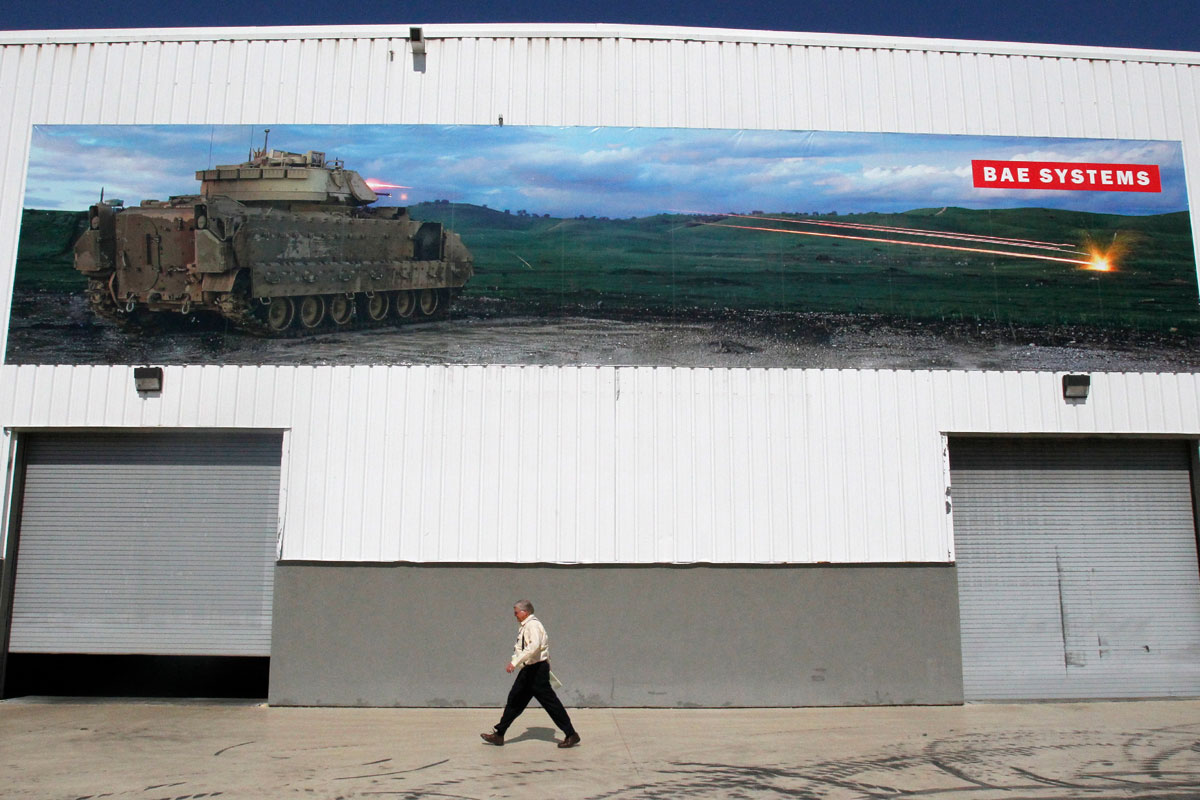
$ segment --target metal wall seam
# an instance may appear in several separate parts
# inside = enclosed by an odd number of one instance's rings
[[[906,528],[905,515],[890,513],[888,498],[896,492],[895,475],[901,466],[896,459],[897,452],[893,445],[898,435],[898,429],[884,424],[889,410],[895,411],[896,401],[891,369],[869,372],[870,379],[863,393],[865,403],[861,413],[870,422],[866,428],[860,465],[861,473],[858,479],[864,499],[863,561],[888,561],[889,542],[888,529],[894,524],[902,530]]]
[[[138,53],[131,61],[134,74],[130,102],[133,118],[139,123],[149,123],[154,121],[155,97],[161,86],[165,82],[158,80],[158,76],[168,72],[160,66],[159,59],[162,47],[160,43],[148,43],[139,49]],[[150,91],[144,91],[140,88],[147,84],[151,85]]]
[[[378,467],[385,462],[388,443],[383,435],[369,435],[358,437],[351,436],[347,442],[344,463],[346,472],[353,468],[361,470],[361,479],[356,483],[349,483],[343,490],[344,501],[359,512],[349,518],[358,520],[348,535],[343,537],[343,546],[352,545],[354,554],[374,553],[378,555],[384,551],[383,531],[379,524],[367,524],[374,519],[383,519],[384,498],[395,489],[385,482],[384,470]],[[385,367],[372,367],[365,369],[355,369],[350,376],[350,407],[355,412],[348,424],[350,433],[360,429],[374,433],[385,431],[389,419],[390,371]]]
[[[1131,382],[1127,379],[1110,381],[1094,376],[1095,385],[1088,397],[1096,399],[1097,415],[1104,412],[1110,413],[1114,425],[1120,429],[1131,430],[1135,428],[1142,409],[1132,410],[1129,404],[1138,401],[1140,393],[1131,393]],[[1078,416],[1069,412],[1077,412],[1080,406],[1064,408],[1060,415],[1063,423]],[[1106,399],[1100,400],[1101,394]]]
[[[873,466],[872,473],[864,477],[864,492],[878,495],[867,538],[872,558],[885,561],[904,561],[896,557],[896,550],[905,548],[902,541],[905,537],[894,537],[886,535],[892,520],[899,520],[902,529],[908,530],[912,520],[907,518],[905,497],[901,491],[902,476],[904,465],[900,458],[900,398],[898,392],[896,372],[889,369],[876,372],[876,395],[880,398],[887,398],[887,402],[878,402],[871,411],[880,437],[875,447],[878,456],[874,461],[865,461]],[[869,489],[871,483],[881,488],[876,491]]]
[[[931,444],[937,440],[938,432],[925,426],[932,418],[933,406],[928,403],[923,409],[918,406],[918,385],[929,382],[929,372],[892,371],[891,375],[894,403],[891,408],[881,408],[886,429],[900,431],[908,424],[920,429],[912,437],[895,434],[891,443],[893,462],[880,478],[890,490],[885,512],[888,519],[903,519],[904,528],[913,534],[897,539],[884,534],[885,558],[891,562],[920,561],[926,552],[937,554],[937,548],[927,548],[926,540],[930,533],[938,531],[937,507],[933,503],[911,504],[908,499],[920,495],[938,485],[937,479],[926,484],[928,473],[927,462],[923,460],[923,449],[932,452]]]
[[[1041,135],[1059,137],[1068,135],[1068,119],[1071,103],[1066,94],[1063,64],[1042,59],[1030,59],[1027,79],[1030,86],[1034,88],[1034,99],[1040,102],[1030,108],[1031,121],[1028,130],[1041,130]]]
[[[791,506],[793,473],[790,452],[794,446],[794,428],[789,406],[788,375],[784,370],[766,369],[763,375],[765,385],[763,417],[756,422],[776,434],[766,437],[759,456],[766,496],[763,515],[769,522],[768,533],[764,536],[766,557],[773,562],[789,562],[795,560]]]
[[[745,427],[746,415],[748,371],[730,372],[723,376],[726,380],[725,403],[719,404],[720,416],[714,416],[714,436],[729,442],[728,456],[725,463],[727,470],[725,482],[715,482],[715,490],[723,495],[729,518],[728,528],[716,531],[718,540],[725,539],[723,561],[742,562],[753,562],[753,543],[750,520],[750,512],[753,501],[752,490],[754,479],[749,462],[749,449],[753,444]]]
[[[617,463],[627,465],[626,469],[619,470],[617,474],[617,489],[613,501],[616,511],[616,534],[614,538],[614,560],[636,562],[640,559],[637,550],[640,520],[637,511],[640,504],[637,494],[643,489],[637,477],[644,471],[643,462],[648,457],[641,451],[648,439],[636,435],[631,442],[623,432],[635,427],[640,421],[636,401],[640,394],[634,384],[639,372],[620,368],[616,372],[618,386],[614,401],[616,420],[614,446],[617,451]],[[645,476],[645,481],[653,481],[655,476],[651,472]]]
[[[531,459],[529,452],[531,444],[537,442],[539,417],[534,405],[539,398],[527,396],[526,385],[527,369],[504,372],[501,390],[505,396],[505,411],[514,424],[507,424],[501,419],[502,435],[505,446],[497,476],[501,482],[502,513],[498,518],[502,524],[501,560],[525,561],[536,557],[535,543],[538,532],[529,521],[529,498],[536,495],[537,487],[543,473]],[[511,452],[514,456],[509,463],[505,463],[504,452]],[[546,473],[548,479],[553,479],[553,472],[548,469]]]
[[[593,541],[602,535],[603,527],[599,513],[600,497],[597,491],[598,476],[596,467],[600,454],[593,436],[589,436],[587,420],[596,420],[595,408],[597,401],[597,370],[573,368],[567,375],[569,385],[564,389],[560,405],[576,423],[576,429],[564,435],[564,441],[571,450],[571,479],[566,481],[557,498],[558,506],[569,520],[569,524],[564,524],[559,543],[559,557],[563,562],[578,563],[584,560],[584,542]],[[584,401],[594,409],[586,415],[581,405]],[[610,495],[605,493],[603,502],[606,506]]]
[[[171,101],[163,110],[162,123],[173,122],[196,123],[208,116],[208,104],[207,100],[210,84],[209,76],[211,69],[211,45],[207,46],[197,42],[180,43],[177,52],[176,78],[172,83]]]
[[[470,368],[472,380],[464,385],[463,412],[463,445],[464,453],[462,479],[464,502],[471,504],[463,510],[465,523],[458,540],[466,544],[460,556],[464,561],[494,562],[500,559],[500,534],[495,525],[486,525],[485,520],[494,519],[501,499],[499,481],[484,479],[500,472],[501,445],[499,433],[500,408],[497,403],[484,400],[495,395],[503,371],[490,367]]]
[[[1011,124],[1009,121],[1018,119],[1018,110],[1013,79],[1015,57],[991,55],[980,57],[987,60],[987,82],[991,83],[991,101],[983,91],[980,100],[985,109],[990,109],[995,132],[1000,133]]]
[[[560,526],[558,545],[558,556],[563,563],[578,563],[583,559],[584,541],[597,539],[601,535],[596,502],[596,465],[598,455],[584,420],[596,420],[596,414],[584,414],[583,405],[595,403],[597,371],[573,368],[562,373],[559,378],[564,384],[559,405],[570,419],[577,421],[575,429],[566,431],[560,444],[569,450],[570,475],[556,494],[556,508],[565,521]],[[591,520],[590,531],[586,534],[583,529],[586,520]]]
[[[1169,423],[1164,415],[1163,396],[1165,387],[1158,385],[1151,387],[1143,381],[1142,388],[1145,399],[1145,404],[1147,412],[1142,421],[1146,430],[1156,430],[1164,428]]]
[[[1022,426],[1031,429],[1045,429],[1047,422],[1043,415],[1044,406],[1035,401],[1039,394],[1039,387],[1043,385],[1041,374],[1030,372],[1022,372],[1020,384],[1010,389],[1010,396],[1020,410]]]
[[[30,94],[30,110],[36,116],[46,116],[51,100],[52,94],[36,91],[38,86],[54,85],[54,68],[56,60],[55,56],[58,48],[54,47],[34,47],[27,53],[28,61],[27,68],[31,74],[32,84]]]
[[[263,366],[257,368],[253,375],[256,387],[253,420],[254,427],[273,427],[273,421],[281,416],[279,406],[281,396],[290,384],[295,369],[289,367]]]
[[[824,401],[825,374],[818,370],[804,370],[798,390],[803,392],[803,415],[800,421],[801,439],[795,448],[803,464],[808,465],[802,476],[801,491],[803,502],[800,507],[807,525],[797,526],[803,537],[803,546],[794,556],[794,560],[818,560],[817,553],[827,553],[830,527],[830,504],[826,502],[829,467],[826,450],[825,437],[821,435],[826,428],[825,405]]]
[[[706,74],[704,48],[700,42],[681,42],[673,63],[672,80],[673,92],[684,99],[683,118],[682,125],[690,127],[704,127],[707,116],[704,87]]]
[[[731,526],[731,511],[724,495],[716,489],[721,480],[728,481],[728,474],[721,474],[721,467],[730,461],[728,439],[718,435],[717,426],[705,423],[716,418],[720,404],[719,395],[727,376],[717,371],[700,371],[688,376],[699,385],[691,399],[693,415],[690,424],[700,438],[703,454],[700,466],[690,477],[695,489],[693,496],[695,513],[692,523],[696,531],[698,543],[694,557],[700,560],[724,561],[732,557],[725,549],[725,542],[720,533]]]
[[[1130,94],[1129,86],[1132,75],[1138,68],[1137,64],[1096,64],[1092,72],[1096,79],[1096,91],[1098,97],[1103,97],[1103,104],[1112,108],[1112,123],[1116,136],[1122,138],[1139,138],[1139,125],[1136,118],[1137,100]]]
[[[354,501],[354,489],[365,485],[370,462],[367,458],[368,438],[359,432],[369,430],[365,425],[371,399],[364,391],[369,384],[369,369],[357,369],[347,366],[336,366],[330,370],[329,401],[325,412],[330,417],[323,466],[326,477],[325,493],[327,497],[321,522],[323,528],[337,532],[338,561],[362,561],[362,537],[365,524],[362,513]]]
[[[121,119],[133,121],[128,108],[128,104],[122,105],[122,98],[131,96],[123,91],[130,83],[130,79],[124,72],[129,62],[131,53],[141,50],[136,45],[122,44],[115,44],[106,48],[100,85],[96,89],[100,102],[100,124],[112,124]],[[94,77],[88,83],[95,84]]]
[[[1174,374],[1164,375],[1160,392],[1157,397],[1158,402],[1161,403],[1163,426],[1178,426],[1183,416],[1180,398],[1178,375]]]
[[[871,524],[870,535],[879,540],[872,548],[874,558],[886,561],[904,561],[903,557],[898,557],[897,549],[904,550],[904,537],[886,536],[889,520],[900,520],[906,530],[911,521],[906,518],[906,496],[903,491],[905,461],[901,460],[900,435],[900,409],[902,402],[898,388],[897,374],[891,370],[884,370],[877,373],[876,395],[889,401],[876,403],[873,412],[879,432],[878,450],[879,454],[873,465],[872,473],[864,483],[865,494],[878,494],[877,515]],[[867,488],[872,483],[880,487],[882,491],[874,492]],[[918,417],[910,409],[908,418]]]
[[[481,537],[487,544],[487,549],[479,554],[489,561],[502,561],[511,556],[511,548],[505,546],[506,541],[515,541],[520,532],[514,522],[514,504],[523,476],[519,465],[515,468],[505,463],[506,459],[519,454],[519,444],[526,435],[517,424],[509,425],[506,418],[520,406],[520,397],[511,385],[516,374],[504,369],[489,368],[482,394],[476,403],[487,412],[481,430],[481,448],[484,453],[476,479],[482,490],[479,523]]]
[[[473,96],[471,109],[473,121],[479,124],[496,124],[507,106],[506,98],[508,65],[511,54],[511,43],[502,44],[493,39],[485,39],[478,42],[479,53],[477,57],[476,79],[471,81]]]
[[[1049,108],[1047,80],[1033,80],[1033,75],[1039,60],[1031,57],[1015,56],[1008,60],[1013,98],[1013,127],[1017,130],[1032,130],[1043,136],[1052,136],[1053,122],[1049,114],[1037,114],[1034,109]]]
[[[386,443],[381,436],[349,436],[343,449],[341,471],[348,476],[358,477],[356,481],[348,477],[342,493],[343,500],[351,509],[342,545],[345,560],[361,560],[364,553],[382,553],[383,547],[381,526],[367,524],[368,519],[379,518],[378,507],[389,487],[385,485],[382,470],[371,466],[383,463]],[[388,369],[374,366],[364,369],[351,371],[348,380],[350,391],[345,415],[349,431],[383,431],[387,415],[387,392]]]
[[[1131,65],[1124,70],[1127,77],[1125,82],[1126,100],[1131,106],[1131,115],[1136,138],[1171,138],[1167,132],[1174,128],[1178,130],[1178,125],[1173,126],[1167,121],[1166,112],[1163,107],[1149,102],[1148,97],[1151,93],[1146,87],[1162,82],[1164,71],[1156,65],[1146,64]]]
[[[1130,402],[1144,409],[1143,413],[1139,415],[1138,420],[1130,425],[1142,432],[1155,429],[1152,423],[1156,403],[1152,402],[1151,396],[1156,395],[1157,391],[1149,391],[1147,382],[1142,374],[1129,374],[1126,383],[1131,395]]]
[[[1172,375],[1170,379],[1174,386],[1179,402],[1179,416],[1175,423],[1178,428],[1185,428],[1189,420],[1200,418],[1200,399],[1197,395],[1197,383],[1195,379],[1185,375]]]
[[[478,520],[478,511],[470,516],[466,513],[472,490],[477,484],[464,461],[464,449],[478,445],[476,441],[471,441],[468,435],[469,427],[465,424],[469,378],[474,369],[462,367],[444,371],[444,383],[439,411],[429,418],[438,431],[437,448],[441,455],[432,496],[437,501],[431,504],[432,520],[430,527],[432,534],[424,544],[434,557],[465,561],[463,542],[470,539],[475,527],[468,520]],[[461,429],[461,435],[453,436],[454,429]]]
[[[673,466],[670,485],[665,489],[673,500],[668,507],[662,509],[672,526],[671,558],[685,563],[701,557],[701,553],[709,553],[712,541],[712,524],[699,510],[700,505],[707,496],[698,485],[698,477],[706,483],[705,479],[697,474],[702,468],[708,476],[712,462],[700,458],[701,453],[709,453],[710,437],[704,436],[696,421],[702,412],[697,410],[697,400],[700,395],[696,382],[704,377],[701,373],[693,373],[671,375],[677,384],[674,391],[665,400],[663,412],[667,421],[686,430],[696,431],[694,436],[674,436],[666,443]],[[660,493],[657,498],[661,501],[665,498]],[[704,540],[708,547],[702,545],[700,540]]]
[[[262,41],[231,42],[225,64],[228,71],[227,85],[229,89],[224,106],[224,117],[226,121],[245,118],[253,118],[261,112],[262,105],[261,64]],[[340,110],[331,105],[331,109],[334,114]],[[340,93],[335,97],[344,98],[346,93]]]
[[[351,465],[347,460],[347,451],[364,447],[364,437],[351,433],[362,429],[359,417],[370,398],[359,394],[356,403],[350,400],[350,381],[354,374],[366,372],[345,366],[335,366],[324,372],[329,382],[322,382],[321,393],[327,401],[321,410],[327,425],[321,459],[321,473],[326,477],[323,492],[325,499],[319,519],[322,529],[336,533],[336,560],[354,561],[359,552],[357,529],[352,517],[345,513],[350,488],[363,484],[366,465],[363,459]]]
[[[537,561],[543,552],[548,559],[554,559],[553,548],[546,545],[553,532],[545,529],[543,498],[550,493],[562,478],[560,454],[554,450],[558,442],[555,437],[557,400],[553,392],[543,385],[544,367],[535,367],[516,372],[517,409],[521,434],[515,445],[518,455],[516,472],[520,475],[519,489],[514,495],[517,500],[514,517],[518,546],[515,556],[522,561]]]
[[[689,481],[692,442],[685,432],[688,428],[680,414],[680,407],[690,405],[688,376],[676,375],[668,370],[656,369],[645,374],[651,384],[639,391],[646,398],[645,413],[639,417],[649,425],[637,428],[639,460],[638,468],[654,471],[652,481],[637,481],[641,492],[637,497],[640,506],[648,510],[635,516],[650,523],[634,535],[635,541],[650,544],[639,553],[639,557],[657,561],[678,561],[694,549],[687,540],[686,525],[695,520],[696,496],[685,488]],[[731,503],[731,507],[749,508],[748,504]]]

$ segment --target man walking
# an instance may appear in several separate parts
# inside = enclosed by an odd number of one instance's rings
[[[554,722],[565,734],[564,740],[558,744],[559,749],[573,747],[580,743],[580,737],[575,730],[567,713],[550,683],[549,642],[545,628],[535,615],[533,605],[527,600],[520,600],[514,606],[514,613],[520,624],[512,658],[506,668],[507,672],[519,671],[510,691],[501,719],[492,732],[480,733],[484,741],[497,746],[504,745],[504,734],[513,722],[526,708],[531,698],[536,698]]]

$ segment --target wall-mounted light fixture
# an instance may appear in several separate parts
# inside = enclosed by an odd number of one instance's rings
[[[163,369],[159,367],[134,367],[134,382],[136,391],[140,394],[154,394],[161,393],[163,386]]]
[[[1090,388],[1090,375],[1084,374],[1068,374],[1062,376],[1062,388],[1064,400],[1082,402],[1088,397]]]
[[[409,40],[411,45],[412,52],[414,56],[422,56],[426,54],[426,48],[424,35],[422,27],[411,27]]]

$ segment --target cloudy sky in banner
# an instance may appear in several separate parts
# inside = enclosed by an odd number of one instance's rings
[[[559,217],[586,216],[631,217],[658,213],[891,212],[933,207],[1006,208],[1031,206],[1125,214],[1153,214],[1187,209],[1181,148],[1178,142],[855,133],[649,128],[563,128],[507,126],[271,126],[270,147],[297,152],[320,150],[370,179],[401,186],[383,204],[408,204],[441,199]],[[262,126],[38,126],[34,128],[24,207],[82,210],[104,195],[131,203],[198,191],[194,170],[243,161],[251,148],[263,145]],[[1161,193],[975,189],[971,177],[972,159],[1159,165],[1162,178]]]

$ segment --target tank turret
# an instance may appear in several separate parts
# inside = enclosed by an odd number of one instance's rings
[[[345,170],[340,160],[327,162],[324,153],[312,151],[301,154],[265,149],[251,154],[251,158],[242,164],[221,166],[196,172],[196,179],[201,181],[201,197],[224,196],[245,204],[294,209],[306,204],[357,207],[369,205],[377,200],[377,195],[354,170]]]
[[[88,299],[96,314],[124,325],[146,321],[163,312],[219,315],[246,332],[267,335],[294,335],[329,328],[349,328],[431,318],[440,315],[473,274],[473,258],[459,236],[438,223],[412,220],[405,208],[374,206],[378,197],[358,173],[314,150],[302,154],[266,149],[265,144],[244,163],[196,171],[200,194],[174,196],[165,201],[147,200],[132,209],[102,202],[89,209],[89,228],[75,245],[75,268],[89,278]]]

